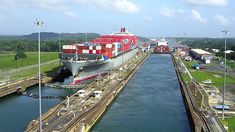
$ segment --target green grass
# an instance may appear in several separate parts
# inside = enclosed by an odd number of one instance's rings
[[[227,66],[231,68],[235,68],[235,64],[232,62],[227,61]]]
[[[195,65],[197,62],[197,64],[200,62],[196,61],[183,61],[185,65],[186,65],[189,70],[193,70],[195,68],[192,67],[194,63]]]
[[[235,89],[233,89],[232,88],[231,93],[235,95]]]
[[[235,116],[229,119],[228,118],[228,122],[229,132],[235,132]]]
[[[216,73],[205,71],[200,71],[194,70],[192,71],[191,72],[192,76],[194,77],[197,82],[201,82],[205,80],[210,79],[212,81],[212,85],[213,85],[219,88],[223,86],[223,82],[224,80],[223,75]],[[227,84],[235,84],[235,79],[230,76],[227,76],[226,81]],[[213,75],[219,75],[220,77],[218,78],[217,76],[217,78]]]
[[[190,78],[188,74],[187,73],[183,73],[182,76],[184,80],[184,81],[189,83],[190,82]]]
[[[1,70],[14,69],[16,69],[18,66],[18,64],[19,63],[19,67],[24,67],[30,65],[37,64],[38,58],[38,53],[36,52],[26,52],[27,58],[21,59],[19,59],[19,62],[16,61],[14,58],[16,53],[4,54],[0,54],[0,63],[1,61],[0,68]],[[41,62],[45,62],[51,60],[58,59],[58,52],[41,52]]]
[[[18,73],[13,74],[11,77],[12,81],[13,80],[26,77],[36,76],[38,73],[38,69],[36,66],[35,68],[31,68],[27,70],[21,71]],[[57,71],[59,67],[59,63],[57,62],[53,63],[52,63],[41,66],[41,72],[45,74],[48,73],[55,72]]]
[[[184,62],[190,71],[190,72],[197,82],[201,82],[208,79],[211,79],[212,83],[212,85],[217,86],[215,87],[221,88],[223,86],[224,80],[223,75],[219,73],[211,72],[204,70],[197,70],[192,67],[193,64],[198,63],[197,61],[186,62],[186,61]],[[235,78],[231,77],[232,76],[227,76],[226,80],[227,84],[235,84]],[[215,75],[219,75],[221,77],[217,77],[216,79]]]
[[[226,125],[228,125],[228,132],[235,132],[235,116],[232,117],[224,120],[221,120],[222,123]]]

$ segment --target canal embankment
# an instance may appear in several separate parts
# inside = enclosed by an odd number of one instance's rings
[[[0,86],[0,97],[2,97],[15,93],[21,93],[25,91],[26,89],[35,85],[38,84],[39,80],[38,82],[38,77],[36,76],[31,77],[21,78],[22,79],[6,82],[6,84],[2,86]],[[55,78],[58,76],[42,76],[42,83],[44,84],[50,82]]]
[[[191,121],[192,126],[192,130],[197,132],[198,131],[226,131],[223,126],[219,120],[216,116],[209,103],[209,99],[207,94],[201,84],[195,81],[189,71],[180,58],[180,57],[172,53],[172,60],[173,60],[176,71],[181,87],[182,94],[184,98],[185,102],[185,105],[188,111],[190,121]],[[183,72],[187,73],[190,78],[190,82],[186,82],[188,83],[187,85],[182,75]]]

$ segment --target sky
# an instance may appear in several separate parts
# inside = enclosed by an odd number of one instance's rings
[[[68,32],[72,33],[81,32],[93,32],[101,34],[109,34],[120,29],[122,27],[126,27],[131,32],[137,35],[148,37],[164,37],[168,36],[179,37],[222,37],[225,35],[221,32],[223,29],[227,29],[231,32],[227,35],[230,37],[235,37],[235,4],[234,0],[0,0],[0,34],[19,35],[37,32],[38,30],[34,23],[37,19],[43,21],[44,25],[42,31],[49,32],[61,32],[63,33]]]

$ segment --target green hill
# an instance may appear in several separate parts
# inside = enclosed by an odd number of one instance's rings
[[[0,53],[7,53],[10,51],[14,52],[20,49],[24,52],[37,51],[38,39],[38,33],[31,33],[33,34],[26,35],[4,36],[0,36]],[[61,45],[65,45],[75,43],[82,43],[86,41],[90,41],[96,38],[100,37],[100,35],[96,33],[61,33],[60,35],[61,41]],[[58,33],[50,32],[41,32],[41,51],[49,52],[47,51],[54,52],[58,52],[59,50],[59,35]],[[142,42],[146,42],[150,40],[148,38],[142,37],[139,36],[139,41]]]
[[[62,40],[80,40],[85,41],[86,39],[86,34],[87,36],[88,41],[100,37],[100,35],[96,33],[86,33],[88,34],[84,33],[61,33],[60,36]],[[59,35],[58,33],[50,32],[41,32],[41,39],[44,40],[57,40],[59,39]],[[38,33],[32,33],[32,34],[20,36],[24,39],[31,40],[37,40],[38,38]]]

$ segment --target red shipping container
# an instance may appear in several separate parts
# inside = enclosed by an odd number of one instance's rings
[[[101,54],[102,53],[101,50],[96,50],[96,54]]]

